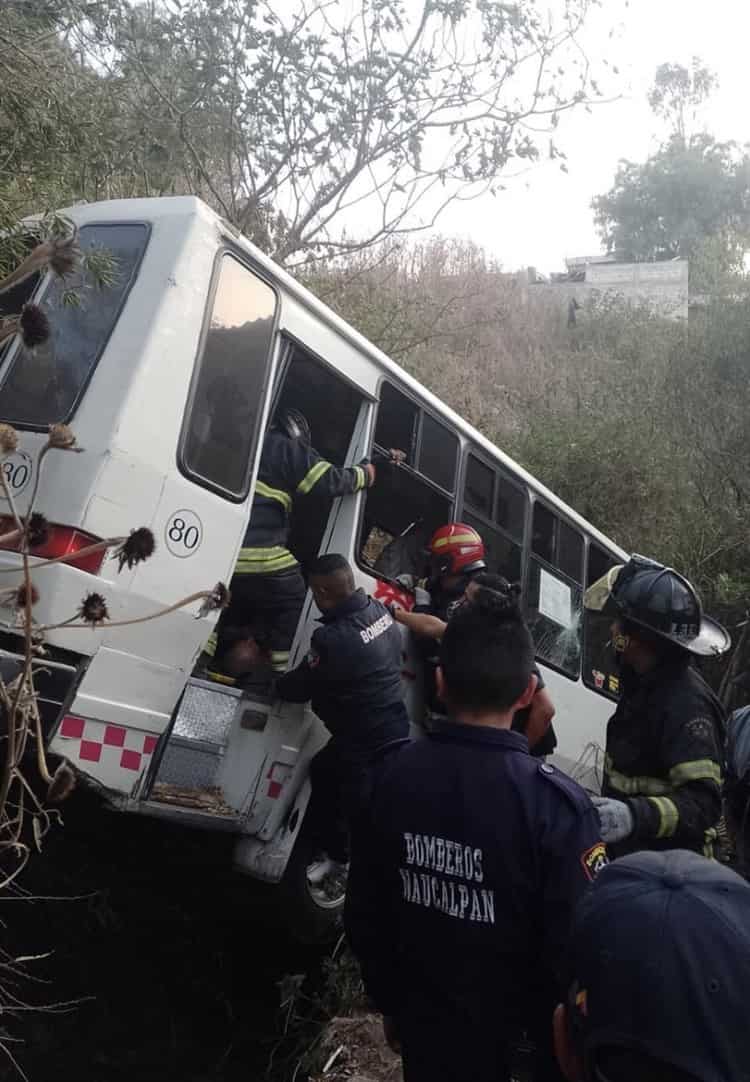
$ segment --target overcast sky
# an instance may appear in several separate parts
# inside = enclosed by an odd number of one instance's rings
[[[610,188],[619,158],[641,161],[657,147],[665,129],[651,114],[646,98],[656,67],[663,62],[689,63],[696,54],[719,76],[720,85],[703,114],[706,127],[720,138],[750,143],[750,113],[748,106],[750,75],[750,5],[744,0],[635,0],[605,0],[589,30],[587,44],[589,55],[604,55],[620,69],[622,100],[596,107],[591,115],[582,111],[569,115],[560,126],[559,141],[568,154],[567,175],[553,164],[537,166],[525,176],[509,182],[509,189],[499,195],[452,207],[440,218],[439,231],[445,234],[469,236],[487,248],[507,269],[532,265],[544,273],[563,268],[564,257],[594,253],[601,248],[590,207],[592,197]],[[611,26],[618,27],[613,38],[608,37]]]

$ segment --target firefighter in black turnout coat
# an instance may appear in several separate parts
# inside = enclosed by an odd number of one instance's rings
[[[449,715],[423,738],[405,747],[385,762],[354,840],[345,915],[348,938],[360,961],[368,993],[383,1013],[387,1037],[402,1048],[405,1082],[508,1082],[512,1050],[523,1031],[534,1035],[539,1047],[538,1077],[547,1080],[560,1077],[551,1062],[551,1016],[559,989],[555,980],[575,904],[606,858],[596,813],[587,795],[575,782],[530,756],[526,736],[510,730],[514,712],[529,705],[535,690],[533,643],[513,598],[481,587],[451,615],[441,644],[438,686]]]
[[[279,680],[276,691],[283,700],[310,703],[331,734],[330,740],[311,762],[312,802],[306,829],[314,831],[324,859],[307,873],[311,882],[320,881],[348,859],[348,824],[367,781],[368,770],[385,752],[402,744],[409,736],[409,720],[401,690],[401,634],[387,608],[355,587],[352,570],[345,558],[334,553],[320,557],[310,569],[310,587],[322,615],[305,662]]]
[[[306,418],[295,409],[282,409],[278,413],[265,439],[248,527],[231,582],[231,603],[223,615],[216,643],[209,643],[208,652],[215,650],[217,661],[230,676],[239,676],[241,664],[233,664],[230,637],[222,633],[236,627],[249,627],[268,650],[272,668],[277,672],[285,671],[300,612],[306,595],[306,586],[297,560],[288,547],[291,514],[294,501],[314,492],[336,497],[352,494],[375,483],[375,466],[366,462],[350,468],[338,468],[322,458],[311,445],[311,432]]]
[[[608,724],[602,797],[595,800],[600,816],[603,837],[614,856],[641,849],[690,849],[711,857],[720,818],[724,731],[724,712],[717,698],[690,664],[691,656],[718,656],[730,647],[729,634],[718,624],[704,615],[694,587],[674,570],[635,554],[624,566],[614,567],[586,592],[585,605],[589,610],[610,613],[613,619],[611,634],[621,667],[621,699]]]

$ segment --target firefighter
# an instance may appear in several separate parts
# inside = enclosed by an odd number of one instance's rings
[[[556,979],[575,904],[606,859],[595,810],[582,788],[551,766],[531,759],[525,738],[510,730],[514,713],[530,704],[535,690],[533,642],[514,599],[480,588],[475,597],[458,608],[448,623],[440,648],[439,688],[450,714],[423,738],[409,744],[385,762],[354,840],[344,920],[352,948],[360,961],[367,992],[383,1015],[386,1038],[403,1053],[405,1082],[507,1082],[519,1036],[526,1032],[538,1042],[540,1079],[558,1078],[551,1065],[551,1016],[561,990]]]
[[[243,644],[233,646],[224,641],[223,630],[248,625],[256,629],[258,637],[268,642],[272,671],[279,673],[286,670],[291,646],[306,593],[306,585],[297,560],[288,547],[291,514],[294,500],[314,492],[333,498],[357,492],[375,483],[375,467],[367,461],[350,468],[338,468],[321,458],[311,445],[311,434],[307,419],[296,409],[283,409],[278,412],[264,443],[249,523],[230,586],[231,602],[224,614],[218,632],[218,644],[209,640],[208,655],[215,651],[218,664],[235,678],[242,675],[238,661],[241,652],[247,653]]]
[[[718,656],[729,648],[730,638],[722,626],[705,616],[693,586],[674,570],[635,554],[625,565],[613,568],[586,591],[585,608],[613,614],[612,640],[621,670],[621,698],[608,724],[602,797],[596,799],[604,838],[615,857],[632,850],[686,848],[711,856],[720,818],[724,728],[724,712],[719,701],[690,663],[692,656]]]
[[[343,555],[329,554],[319,557],[309,572],[310,589],[321,614],[320,625],[312,635],[310,650],[303,663],[277,681],[277,693],[283,700],[310,703],[331,734],[329,741],[311,762],[312,802],[307,825],[321,851],[321,860],[308,870],[308,881],[315,884],[342,872],[348,860],[349,821],[355,811],[372,764],[408,739],[409,720],[401,691],[401,635],[386,607],[356,588],[351,567]]]
[[[555,709],[540,672],[535,665],[534,671],[537,681],[535,694],[529,706],[517,712],[513,720],[513,730],[526,734],[532,755],[536,757],[543,757],[552,753],[558,744],[551,722],[555,714]],[[409,611],[393,603],[388,606],[396,621],[407,627],[415,635],[440,642],[447,626],[447,622],[430,613]],[[517,599],[520,595],[520,588],[512,586],[501,576],[480,571],[471,578],[464,592],[463,601],[470,601],[479,587],[484,587],[502,594],[511,594]]]

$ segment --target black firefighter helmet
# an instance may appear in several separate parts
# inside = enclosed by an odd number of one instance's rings
[[[277,412],[273,422],[275,428],[293,440],[301,440],[309,444],[311,440],[311,432],[309,424],[306,418],[299,410],[292,408],[280,408]]]
[[[703,656],[717,656],[729,649],[731,642],[729,634],[719,623],[704,615],[699,597],[690,582],[676,571],[648,558],[634,554],[626,564],[613,567],[605,575],[587,589],[584,602],[587,609],[621,616],[635,624],[642,626],[691,653]]]

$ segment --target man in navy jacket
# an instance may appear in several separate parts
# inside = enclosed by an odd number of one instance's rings
[[[330,740],[311,762],[313,792],[308,829],[314,830],[322,851],[329,857],[307,875],[314,883],[331,872],[331,861],[343,865],[348,859],[348,820],[371,765],[388,749],[400,745],[409,735],[409,721],[401,690],[401,634],[388,609],[355,587],[352,569],[344,556],[330,554],[320,557],[310,569],[309,584],[321,614],[320,625],[313,634],[309,653],[303,663],[277,681],[277,692],[282,699],[294,702],[309,702],[332,735]]]
[[[560,1078],[551,1053],[551,1018],[560,989],[557,979],[575,904],[606,859],[597,814],[584,790],[552,766],[531,758],[525,735],[511,730],[514,713],[530,704],[536,688],[533,644],[513,596],[481,588],[452,615],[443,636],[436,682],[449,716],[385,763],[354,838],[345,917],[349,940],[361,964],[367,992],[384,1016],[387,1037],[402,1048],[405,1082],[508,1082],[514,1049],[524,1033],[538,1045],[537,1079]]]

